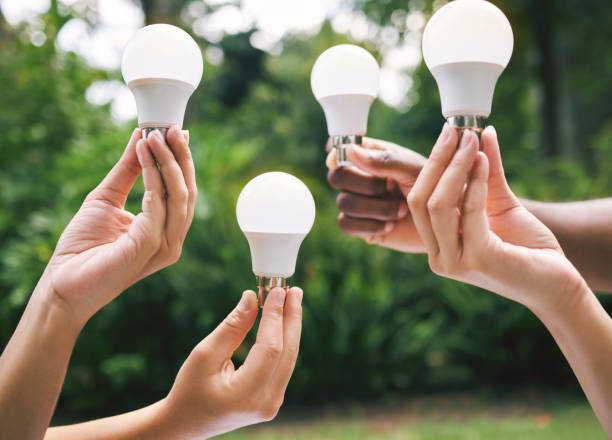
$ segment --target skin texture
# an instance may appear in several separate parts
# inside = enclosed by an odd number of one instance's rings
[[[140,130],[135,130],[121,158],[99,186],[91,192],[60,238],[54,253],[31,297],[16,330],[0,358],[0,439],[41,439],[45,434],[56,404],[76,338],[89,318],[128,287],[144,277],[177,261],[193,216],[197,192],[194,169],[188,144],[188,134],[175,126],[167,131],[167,141],[156,131],[143,141]],[[252,326],[258,313],[254,292],[245,292],[239,305],[214,332],[195,348],[179,372],[174,386],[166,398],[143,409],[111,418],[77,425],[49,429],[45,437],[58,439],[107,438],[201,438],[272,418],[280,405],[297,356],[301,327],[301,289],[293,287],[287,295],[282,289],[271,292],[265,306],[256,342],[243,366],[234,372],[230,357]],[[134,215],[124,210],[126,199],[137,178],[142,172],[145,189],[141,213]]]
[[[505,178],[495,130],[491,126],[482,135],[482,152],[475,134],[467,130],[460,140],[457,131],[445,126],[429,158],[408,192],[407,200],[413,223],[429,259],[430,268],[437,274],[484,288],[525,305],[537,315],[550,331],[566,357],[608,435],[612,435],[612,378],[609,373],[612,366],[612,321],[578,272],[566,257],[552,232],[534,215],[523,206],[510,189]],[[355,155],[349,157],[354,165],[360,166],[359,149]],[[376,177],[384,178],[382,172]]]
[[[413,151],[385,141],[366,138],[362,147],[349,145],[347,154],[354,167],[337,167],[333,151],[327,158],[329,184],[340,191],[337,201],[340,212],[338,219],[340,227],[349,235],[360,237],[368,242],[404,252],[417,253],[425,252],[425,247],[416,231],[410,212],[403,207],[408,193],[414,184],[427,159]],[[554,233],[568,258],[582,274],[591,288],[600,292],[612,293],[612,274],[607,264],[608,256],[612,254],[612,224],[609,220],[612,216],[612,198],[582,202],[564,203],[548,203],[520,200],[522,204]],[[495,214],[501,210],[497,199],[488,199],[487,210]],[[491,126],[483,135],[483,143],[491,142],[496,135]],[[502,227],[492,217],[490,225],[494,228]]]
[[[214,331],[195,347],[181,368],[170,392],[166,398],[150,406],[130,413],[70,426],[48,429],[45,440],[75,440],[85,438],[92,440],[145,438],[150,439],[202,439],[274,418],[282,403],[284,394],[296,362],[300,343],[302,309],[301,304],[303,294],[300,288],[292,288],[287,293],[279,287],[270,292],[263,310],[256,341],[242,366],[236,370],[230,358],[255,322],[259,309],[255,292],[245,291],[239,304]]]

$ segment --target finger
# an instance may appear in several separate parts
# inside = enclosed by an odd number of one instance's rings
[[[365,238],[380,234],[391,232],[395,226],[395,222],[391,221],[383,221],[366,219],[354,218],[341,213],[338,217],[338,222],[339,226],[347,235]]]
[[[155,161],[146,140],[141,139],[137,142],[136,149],[139,165],[142,167],[143,181],[145,189],[145,193],[143,197],[142,208],[143,213],[146,217],[155,221],[161,229],[164,225],[166,212],[165,207],[165,189]]]
[[[169,130],[167,136],[169,145],[183,174],[184,181],[188,191],[188,204],[187,215],[183,237],[185,236],[193,218],[195,201],[197,194],[197,189],[194,165],[191,152],[188,144],[189,134],[181,131],[178,126],[172,126]]]
[[[438,139],[426,164],[420,173],[414,186],[410,191],[408,198],[408,205],[417,230],[421,238],[430,257],[438,254],[439,248],[433,232],[427,206],[429,199],[439,180],[451,159],[456,149],[457,141],[457,132],[446,123]]]
[[[368,139],[364,144],[364,146],[352,145],[347,146],[347,156],[354,166],[372,175],[383,178],[390,178],[401,184],[408,185],[414,182],[426,161],[424,157],[414,151],[392,144],[372,139]]]
[[[245,291],[242,295],[240,302],[215,330],[206,337],[201,343],[200,349],[206,357],[211,359],[216,366],[223,366],[226,361],[229,360],[234,352],[242,342],[253,325],[258,315],[258,304],[255,292],[251,291]]]
[[[463,249],[479,249],[483,240],[488,236],[489,228],[488,219],[486,211],[487,191],[487,181],[489,177],[489,163],[486,155],[482,152],[478,152],[472,169],[470,182],[467,187],[462,209],[461,224],[463,239]]]
[[[303,291],[298,287],[292,287],[287,294],[284,310],[283,323],[283,350],[279,364],[274,375],[275,379],[271,389],[271,396],[281,401],[294,369],[298,357],[302,325],[302,305]]]
[[[337,163],[337,154],[333,151],[329,151],[329,152],[326,158],[326,165],[330,171],[331,171],[335,170],[339,168],[339,165]]]
[[[244,387],[250,389],[260,389],[268,384],[273,375],[280,360],[281,354],[283,350],[283,312],[286,295],[285,289],[278,287],[271,290],[265,302],[255,344],[253,346],[241,368],[237,370],[237,379],[242,382]]]
[[[466,131],[463,135],[460,145],[438,183],[427,204],[429,214],[433,231],[441,253],[446,258],[456,261],[461,255],[460,237],[459,232],[460,221],[458,211],[465,184],[468,178],[468,173],[472,169],[479,145],[477,136],[472,131]]]
[[[408,208],[406,200],[402,197],[381,197],[373,198],[350,193],[342,192],[337,196],[337,205],[341,212],[353,218],[371,219],[384,221],[393,220],[399,220],[405,218],[408,213]]]
[[[156,159],[160,167],[161,174],[166,191],[167,196],[167,216],[165,232],[169,247],[180,246],[184,237],[185,224],[187,219],[188,212],[189,196],[182,171],[177,162],[172,152],[160,133],[158,131],[154,131],[149,134],[147,140]]]
[[[123,207],[130,191],[141,172],[141,168],[137,157],[136,144],[142,135],[140,129],[136,128],[133,132],[127,145],[121,157],[97,188],[93,190],[89,197],[104,200],[119,208]]]
[[[497,211],[504,211],[512,208],[518,206],[520,202],[515,197],[506,181],[497,135],[495,128],[490,126],[483,131],[481,140],[483,153],[487,156],[489,167],[488,190],[488,198],[492,203],[488,204],[495,207]]]
[[[140,253],[148,258],[158,250],[161,242],[166,216],[165,198],[164,196],[165,190],[155,162],[149,148],[146,140],[140,139],[136,145],[136,152],[139,163],[142,168],[143,178],[145,189],[142,202],[142,212],[137,215],[129,227],[128,234],[132,244],[136,244],[145,250]]]
[[[377,196],[387,193],[387,183],[386,179],[374,177],[354,167],[340,167],[328,172],[328,181],[331,186],[338,190],[371,196]]]

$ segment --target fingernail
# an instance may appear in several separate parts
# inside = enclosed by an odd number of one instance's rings
[[[389,178],[388,177],[386,183],[387,191],[389,192],[393,191],[396,187],[396,183],[393,179]]]
[[[303,292],[301,288],[293,288],[295,289],[295,293],[296,299],[299,305],[300,304],[302,303],[303,296]]]
[[[401,218],[405,217],[408,213],[408,207],[406,204],[402,203],[399,208],[397,215],[400,219]]]
[[[273,300],[278,305],[284,306],[286,296],[286,292],[285,289],[281,288],[276,288]]]
[[[395,222],[389,221],[385,223],[384,232],[387,233],[391,232],[394,228],[395,226]]]
[[[245,291],[242,295],[241,299],[237,307],[239,311],[245,312],[249,312],[253,307],[253,301],[251,300],[252,296],[249,291]]]
[[[473,139],[474,134],[469,130],[465,130],[463,133],[459,148],[460,150],[469,146]]]

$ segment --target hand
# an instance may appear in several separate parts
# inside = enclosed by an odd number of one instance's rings
[[[264,306],[256,341],[242,366],[236,370],[231,360],[232,355],[253,325],[258,314],[258,302],[254,291],[245,291],[238,305],[222,323],[194,349],[181,368],[172,389],[164,402],[164,409],[175,430],[173,438],[201,438],[220,434],[248,425],[273,419],[281,406],[286,388],[295,366],[300,343],[302,311],[301,303],[303,294],[301,289],[293,287],[286,294],[284,289],[276,288],[271,291]]]
[[[519,302],[537,311],[558,307],[572,300],[570,294],[580,290],[584,283],[579,274],[565,257],[555,237],[546,226],[524,208],[510,189],[505,179],[496,132],[491,126],[482,135],[483,152],[478,152],[478,139],[473,132],[466,130],[457,149],[458,131],[445,127],[408,197],[408,202],[417,230],[425,245],[432,270],[437,274],[479,286]]]
[[[338,218],[339,225],[347,234],[360,237],[368,242],[404,252],[425,252],[424,247],[416,231],[406,203],[406,198],[426,160],[423,156],[410,150],[391,143],[365,137],[363,146],[349,145],[347,151],[348,157],[354,166],[346,167],[338,167],[335,160],[335,152],[331,151],[328,157],[327,164],[329,169],[328,180],[331,186],[341,191],[337,199],[337,204],[341,212]]]
[[[97,311],[128,287],[144,277],[178,260],[185,237],[193,218],[195,197],[197,193],[194,168],[188,144],[188,135],[175,126],[167,131],[168,145],[159,132],[154,131],[144,140],[139,129],[135,130],[121,158],[97,188],[90,193],[77,213],[61,236],[41,281],[63,305],[67,307],[81,325]],[[142,171],[145,191],[142,203],[142,212],[135,216],[123,208],[131,188]]]

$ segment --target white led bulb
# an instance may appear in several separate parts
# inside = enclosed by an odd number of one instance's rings
[[[236,212],[238,222],[249,243],[251,254],[253,272],[258,277],[260,304],[263,304],[267,290],[276,286],[285,286],[287,278],[294,274],[297,257],[301,243],[313,226],[315,215],[315,205],[314,200],[307,186],[299,179],[289,174],[281,172],[268,172],[255,177],[242,190],[237,201]]]
[[[173,124],[182,125],[187,102],[199,84],[203,73],[203,61],[200,48],[190,35],[178,27],[166,24],[153,24],[138,30],[124,49],[121,68],[124,79],[134,96],[137,104],[139,126],[146,130],[166,128]]]
[[[484,120],[490,115],[495,87],[498,79],[510,60],[513,49],[513,33],[509,21],[500,9],[486,0],[454,0],[439,9],[431,18],[424,31],[422,47],[424,59],[439,87],[443,115],[452,122],[457,119],[464,120],[471,118]]]
[[[339,165],[350,165],[346,158],[344,145],[350,143],[360,144],[362,136],[366,135],[369,110],[379,91],[380,71],[378,64],[373,56],[367,51],[361,47],[349,44],[341,44],[328,49],[319,56],[313,67],[311,75],[311,83],[313,94],[324,110],[329,134],[337,151]]]

